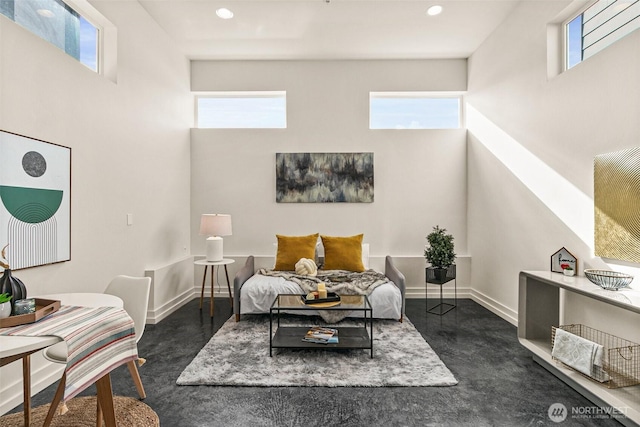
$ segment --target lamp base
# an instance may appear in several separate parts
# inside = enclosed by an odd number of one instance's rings
[[[211,262],[220,261],[223,259],[223,241],[222,237],[217,236],[213,236],[206,239],[206,260]]]

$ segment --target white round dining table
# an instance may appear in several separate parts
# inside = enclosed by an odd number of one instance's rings
[[[122,299],[114,295],[99,293],[80,293],[74,292],[72,293],[64,293],[41,295],[35,297],[37,298],[55,300],[59,300],[62,305],[74,306],[95,307],[105,306],[123,308],[124,304]]]
[[[60,342],[60,338],[53,336],[27,337],[26,336],[0,336],[0,366],[4,366],[7,363],[17,360],[16,357],[23,359],[24,407],[24,417],[25,425],[30,425],[31,409],[30,411],[31,401],[30,361],[29,355],[35,351],[54,345]],[[62,305],[73,306],[96,307],[102,306],[123,308],[124,304],[122,299],[116,296],[102,293],[59,293],[57,294],[51,294],[35,296],[35,298],[53,300],[59,300]]]

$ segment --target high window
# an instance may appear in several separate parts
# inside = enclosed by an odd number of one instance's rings
[[[0,13],[45,40],[56,46],[86,66],[94,71],[98,72],[98,31],[95,26],[64,2],[60,0],[0,0]]]
[[[570,19],[565,25],[565,68],[568,69],[588,58],[632,32],[640,28],[640,0],[598,0],[580,14]]]
[[[287,128],[286,111],[286,92],[281,91],[267,92],[217,92],[196,96],[196,127],[201,128]]]
[[[428,92],[370,92],[370,129],[457,129],[461,127],[461,95],[439,94]]]

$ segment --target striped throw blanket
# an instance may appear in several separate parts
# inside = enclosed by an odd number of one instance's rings
[[[68,360],[66,368],[66,380],[64,401],[72,398],[115,368],[137,358],[137,348],[133,321],[124,309],[112,307],[88,307],[62,306],[59,310],[35,323],[0,329],[0,335],[25,336],[56,336],[67,342],[68,350]]]

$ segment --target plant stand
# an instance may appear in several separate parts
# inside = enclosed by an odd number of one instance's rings
[[[443,279],[436,278],[435,270],[432,266],[425,269],[426,276],[425,285],[425,291],[426,309],[427,313],[442,315],[457,307],[457,292],[456,269],[455,263],[447,268],[446,277],[442,278]],[[439,303],[429,309],[428,305],[428,284],[440,285],[440,292]],[[454,304],[447,303],[443,302],[443,285],[451,281],[454,281]]]

